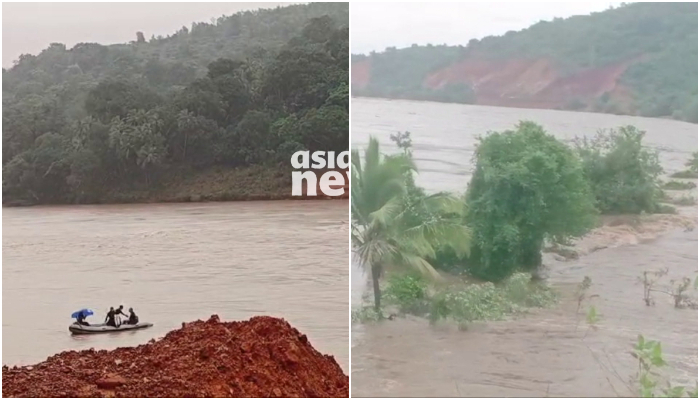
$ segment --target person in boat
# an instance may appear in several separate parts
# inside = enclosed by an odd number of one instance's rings
[[[128,318],[128,316],[124,313],[123,309],[123,305],[121,305],[115,310],[115,314],[117,325],[117,326],[121,325],[121,319],[120,315]]]
[[[90,326],[90,324],[85,320],[86,318],[85,314],[81,311],[80,311],[76,319],[78,324],[81,325],[86,326]]]
[[[106,325],[111,326],[116,328],[117,327],[116,320],[116,313],[114,309],[114,307],[110,307],[110,309],[107,314],[105,321]]]
[[[129,308],[129,317],[127,323],[127,324],[132,325],[137,325],[139,321],[138,317],[135,313],[133,309],[134,308]]]

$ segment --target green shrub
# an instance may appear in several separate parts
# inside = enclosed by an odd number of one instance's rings
[[[550,305],[554,303],[556,299],[556,295],[549,287],[542,283],[538,282],[533,282],[529,274],[516,273],[504,281],[503,287],[507,300],[524,307],[533,308],[542,308]]]
[[[639,213],[644,212],[653,213],[657,208],[657,204],[661,196],[659,176],[663,171],[660,165],[657,152],[648,150],[643,147],[642,142],[645,133],[632,126],[626,126],[616,130],[602,131],[593,139],[579,138],[575,139],[575,147],[582,162],[586,177],[595,195],[598,209],[603,214]]]
[[[358,323],[375,322],[384,319],[382,313],[377,311],[374,307],[363,306],[352,310],[351,313],[351,321],[354,323]]]
[[[484,321],[501,320],[511,314],[523,311],[527,308],[540,308],[548,306],[554,303],[556,299],[555,293],[545,285],[532,283],[529,274],[523,273],[516,273],[499,285],[489,282],[481,284],[472,284],[460,289],[451,288],[441,291],[431,298],[429,317],[432,323],[442,319],[453,319],[461,325],[475,321]]]
[[[502,280],[518,270],[533,271],[541,265],[541,251],[545,237],[559,243],[584,234],[594,225],[595,210],[593,197],[576,156],[566,145],[544,131],[542,127],[531,122],[521,122],[514,130],[491,134],[481,139],[475,153],[476,167],[467,192],[468,224],[473,233],[473,242],[469,260],[469,272],[476,277],[491,281]]]
[[[394,275],[389,278],[387,287],[384,293],[387,302],[394,304],[399,307],[401,313],[423,314],[427,309],[427,285],[421,276],[413,275]]]

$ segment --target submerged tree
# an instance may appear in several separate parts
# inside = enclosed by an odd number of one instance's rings
[[[601,131],[593,138],[576,138],[575,148],[582,163],[584,173],[596,198],[597,207],[602,214],[629,213],[638,214],[642,212],[652,213],[657,211],[658,203],[662,196],[659,177],[663,171],[658,158],[658,152],[647,149],[642,144],[645,133],[630,125],[607,131]]]
[[[593,226],[595,213],[594,200],[579,162],[573,153],[566,145],[544,131],[542,127],[530,122],[522,122],[513,130],[491,134],[481,139],[475,154],[476,168],[467,192],[467,202],[469,210],[468,223],[475,234],[470,257],[470,271],[473,275],[490,280],[501,280],[519,269],[532,271],[541,265],[541,251],[545,238],[559,243],[583,234]]]
[[[351,206],[352,214],[352,239],[354,250],[363,266],[370,269],[373,285],[375,308],[379,311],[381,304],[381,292],[379,281],[385,268],[392,266],[402,268],[412,268],[432,277],[440,276],[427,260],[435,256],[436,251],[443,246],[449,247],[459,254],[467,254],[469,249],[469,230],[460,222],[464,208],[464,203],[450,195],[442,193],[428,196],[418,192],[408,190],[406,175],[416,168],[407,154],[382,156],[376,139],[371,138],[362,162],[358,151],[352,151],[352,179],[353,185]]]

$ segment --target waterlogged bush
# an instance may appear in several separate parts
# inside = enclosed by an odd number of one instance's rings
[[[684,164],[689,168],[684,171],[680,171],[673,174],[672,173],[672,177],[676,178],[693,179],[698,179],[698,152],[694,152],[690,160]]]
[[[551,288],[540,282],[533,282],[529,274],[519,273],[511,276],[503,283],[507,300],[513,303],[529,308],[543,308],[553,304],[556,300],[556,295]]]
[[[579,161],[572,150],[553,136],[546,133],[542,127],[532,122],[522,122],[513,130],[492,133],[481,139],[475,153],[476,166],[467,193],[467,223],[474,234],[469,259],[469,271],[473,276],[490,281],[501,281],[517,271],[533,271],[541,266],[541,252],[545,238],[561,243],[584,234],[594,225],[595,208],[593,195],[585,178]]]
[[[556,300],[556,296],[552,289],[540,283],[532,283],[529,273],[516,273],[499,285],[489,282],[481,284],[474,284],[458,290],[450,289],[437,293],[431,300],[429,317],[432,323],[442,319],[452,319],[462,326],[467,323],[475,321],[487,321],[502,320],[508,315],[524,311],[527,308],[542,308],[553,304]]]
[[[575,147],[578,154],[581,159],[585,175],[594,193],[598,210],[604,214],[615,214],[630,213],[637,214],[642,212],[653,213],[659,210],[658,202],[662,195],[659,178],[663,171],[658,160],[658,153],[644,148],[642,143],[645,133],[632,126],[626,126],[616,130],[600,131],[594,139],[580,138],[575,139]]]
[[[405,313],[419,314],[424,313],[427,309],[427,285],[422,277],[414,275],[394,275],[389,278],[387,287],[385,291],[385,297],[388,302],[398,306],[400,312]]]
[[[364,306],[351,310],[351,319],[352,323],[359,323],[374,322],[382,320],[384,318],[381,311],[377,311],[374,307],[368,307]]]
[[[696,184],[692,182],[683,182],[674,180],[670,180],[672,181],[665,182],[662,186],[663,189],[668,190],[687,190],[691,189],[696,188]]]

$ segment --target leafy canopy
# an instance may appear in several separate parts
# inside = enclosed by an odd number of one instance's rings
[[[473,275],[490,280],[501,280],[519,269],[531,270],[540,266],[541,260],[541,249],[546,238],[560,243],[572,237],[581,236],[593,225],[595,212],[593,197],[578,160],[573,152],[564,144],[545,132],[542,127],[532,122],[522,122],[513,130],[492,133],[480,139],[475,155],[475,169],[467,192],[468,224],[474,233],[470,261],[470,271]]]

